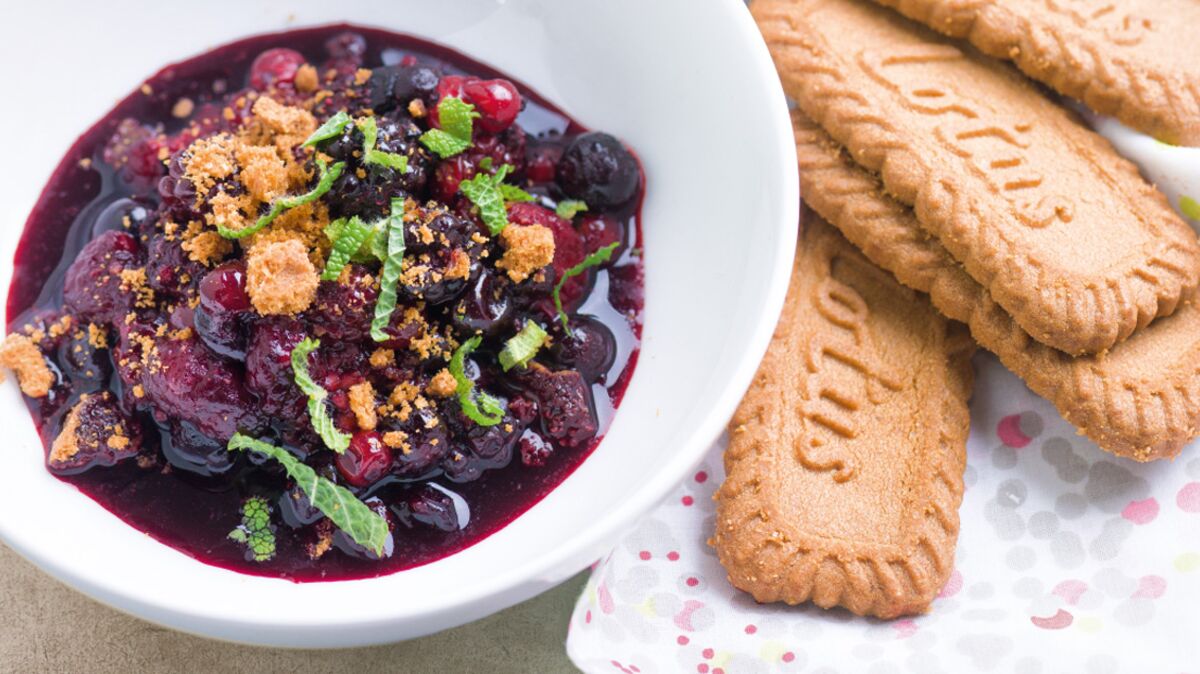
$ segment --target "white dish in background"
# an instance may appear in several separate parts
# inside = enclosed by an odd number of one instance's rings
[[[10,285],[14,249],[30,209],[61,156],[80,133],[158,68],[236,39],[287,28],[343,21],[386,28],[443,43],[525,82],[585,124],[620,136],[641,156],[648,182],[643,215],[646,258],[646,318],[640,363],[612,428],[598,450],[556,490],[509,526],[467,550],[425,566],[376,579],[306,584],[243,575],[203,564],[134,530],[43,468],[43,449],[12,379],[0,387],[0,421],[8,431],[0,510],[0,538],[60,580],[116,608],[174,628],[238,642],[297,647],[353,646],[415,637],[475,619],[546,590],[600,557],[622,532],[680,482],[719,433],[748,384],[770,337],[786,288],[799,218],[796,167],[785,101],[765,47],[744,6],[736,0],[700,3],[683,0],[384,2],[324,2],[305,0],[270,5],[218,0],[205,3],[21,3],[6,13],[13,32],[0,46],[3,62],[21,65],[9,72],[10,101],[0,113],[9,160],[0,167],[6,197],[0,203],[0,287]]]

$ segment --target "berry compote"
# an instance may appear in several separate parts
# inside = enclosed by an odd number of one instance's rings
[[[47,448],[46,467],[135,528],[206,563],[244,572],[303,581],[350,579],[387,574],[451,554],[498,530],[549,492],[588,456],[609,425],[637,361],[642,315],[642,253],[638,214],[645,182],[636,156],[612,135],[587,130],[523,85],[459,54],[415,39],[372,29],[339,25],[250,38],[163,69],[82,136],[63,159],[30,215],[17,253],[1,362],[16,372]],[[332,507],[329,494],[348,497],[349,507]]]

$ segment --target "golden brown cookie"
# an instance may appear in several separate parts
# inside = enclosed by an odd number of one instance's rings
[[[992,298],[986,290],[967,275],[948,253],[920,227],[911,209],[885,195],[878,177],[855,164],[843,149],[810,120],[793,113],[802,192],[808,204],[837,227],[875,263],[894,273],[903,284],[929,294],[935,307],[950,318],[966,323],[979,344],[995,354],[1034,391],[1051,401],[1069,422],[1107,451],[1140,461],[1174,457],[1185,443],[1197,435],[1200,422],[1200,305],[1186,301],[1173,316],[1161,318],[1102,356],[1072,357],[1032,340]]]
[[[1013,68],[949,41],[895,13],[862,0],[772,0],[752,5],[786,88],[804,112],[850,150],[856,162],[880,174],[889,193],[914,208],[919,221],[1033,338],[1070,353],[1096,353],[1111,347],[1158,316],[1172,314],[1181,298],[1191,295],[1200,279],[1200,246],[1194,233],[1130,164],[1072,114],[1051,102]]]
[[[1066,95],[1077,98],[1099,113],[1114,116],[1128,125],[1169,143],[1200,147],[1200,41],[1194,36],[1200,23],[1200,1],[1183,0],[876,0],[946,35],[967,40],[988,55],[1013,61],[1023,72]]]
[[[967,403],[972,376],[969,358],[975,346],[962,328],[937,315],[924,296],[912,291],[869,262],[833,228],[809,212],[806,216],[786,303],[767,355],[730,425],[730,444],[725,456],[726,480],[717,493],[717,523],[712,542],[732,584],[763,602],[812,602],[822,607],[842,606],[858,614],[889,618],[924,611],[952,572],[969,421]]]

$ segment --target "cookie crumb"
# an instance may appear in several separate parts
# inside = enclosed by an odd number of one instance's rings
[[[308,308],[314,300],[319,282],[319,277],[303,243],[293,238],[255,246],[247,256],[247,272],[246,289],[256,310],[263,315],[296,314]]]
[[[10,369],[15,373],[20,386],[25,395],[34,398],[46,397],[54,382],[55,378],[40,350],[28,336],[13,333],[8,336],[0,347],[0,366]]]
[[[77,455],[80,450],[78,431],[81,424],[80,418],[83,401],[88,398],[85,394],[79,402],[71,409],[61,430],[52,445],[47,461],[52,465],[62,465]]]
[[[296,89],[301,92],[310,93],[316,90],[319,85],[319,78],[315,67],[307,63],[302,65],[298,68],[293,81]]]
[[[371,353],[369,361],[373,368],[381,369],[395,364],[395,352],[391,349],[379,348]]]
[[[553,234],[550,229],[542,225],[510,226],[503,230],[500,235],[501,243],[506,252],[496,266],[507,270],[509,278],[516,283],[522,282],[534,272],[553,262],[555,247]]]
[[[349,404],[356,417],[359,427],[364,430],[374,430],[378,421],[376,410],[375,392],[371,383],[365,381],[350,387],[349,392]]]
[[[437,372],[426,387],[426,392],[435,397],[444,398],[451,396],[457,391],[457,382],[448,369],[443,368]]]

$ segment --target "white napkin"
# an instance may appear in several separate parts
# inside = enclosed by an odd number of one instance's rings
[[[859,618],[841,610],[825,611],[813,606],[760,605],[731,586],[707,541],[714,528],[712,495],[721,482],[723,440],[714,446],[696,473],[595,568],[571,618],[566,650],[576,665],[590,674],[817,672],[997,672],[1026,674],[1154,672],[1200,674],[1200,454],[1192,443],[1175,461],[1143,465],[1109,455],[1081,436],[1051,407],[985,352],[975,358],[976,381],[955,572],[928,615],[889,622]],[[1185,195],[1200,197],[1200,150],[1171,148],[1132,133],[1112,122],[1102,120],[1096,127],[1170,193],[1171,203],[1200,225],[1200,213],[1190,211]]]

